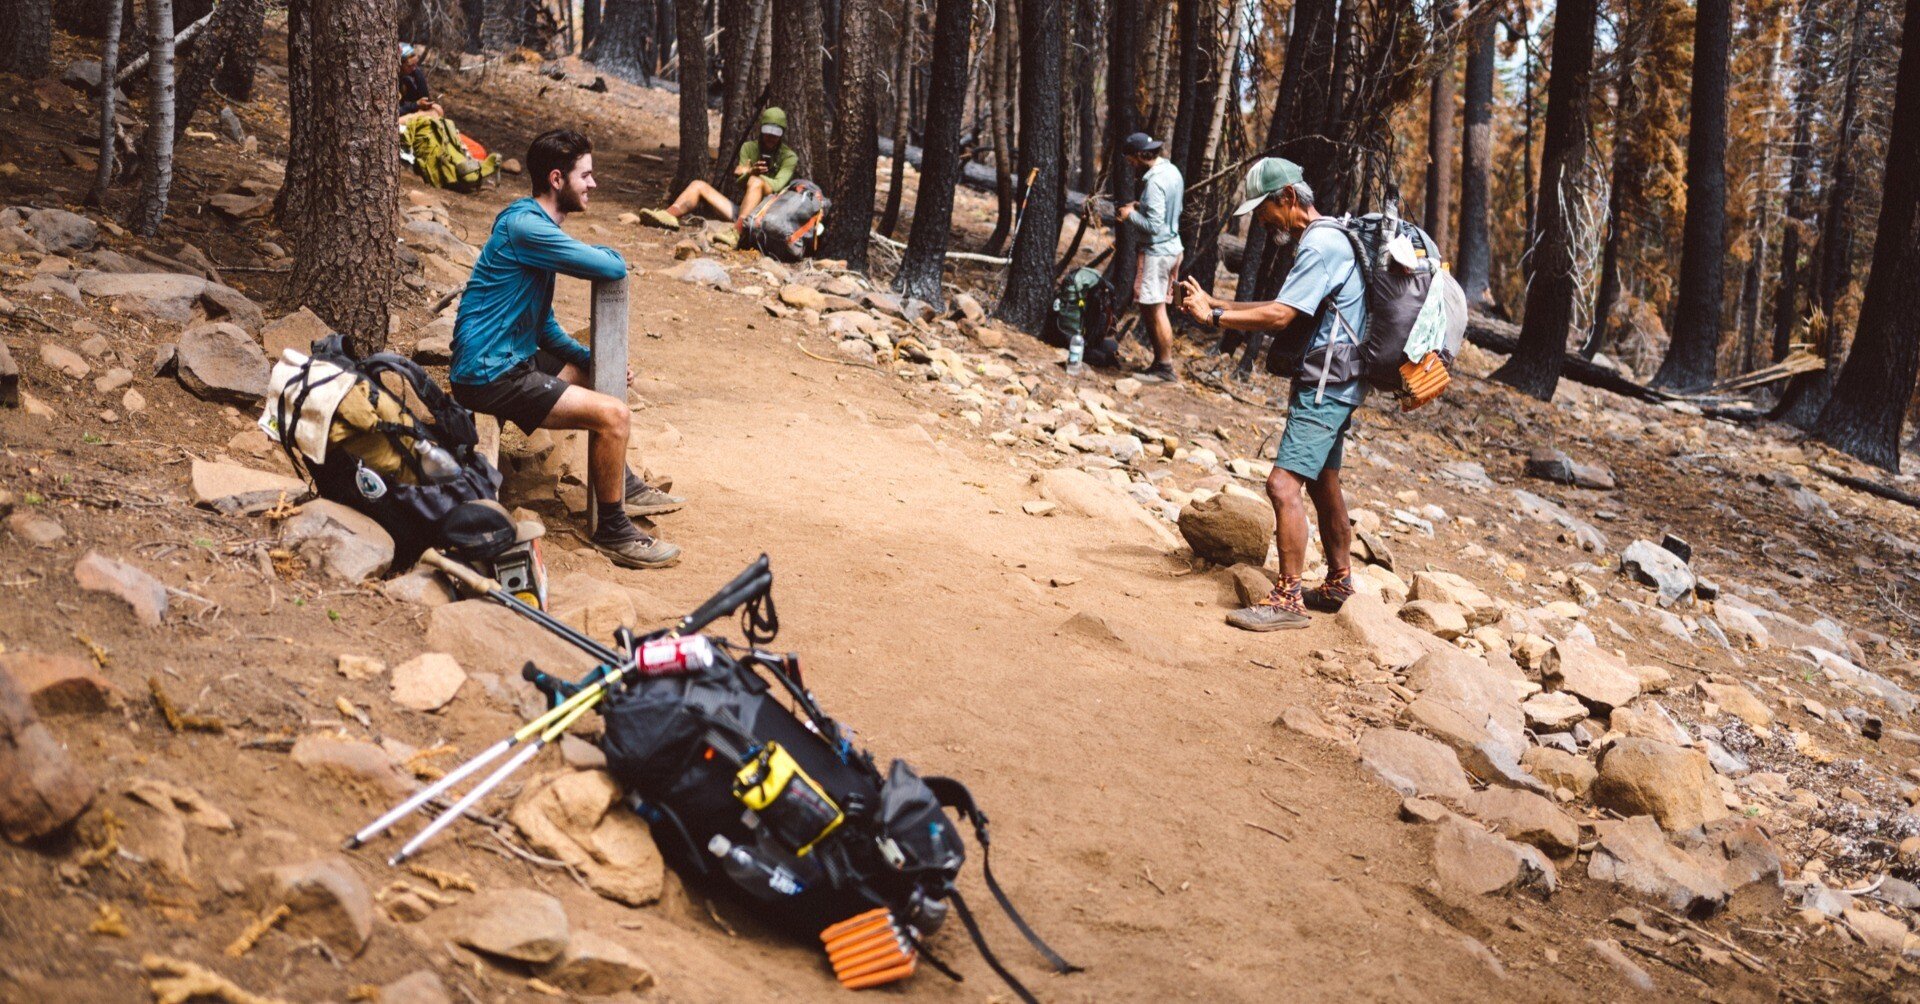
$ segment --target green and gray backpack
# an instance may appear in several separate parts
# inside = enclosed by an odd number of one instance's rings
[[[1114,311],[1113,287],[1098,269],[1083,266],[1072,270],[1059,282],[1043,334],[1043,340],[1057,347],[1067,347],[1076,333],[1083,337],[1087,361],[1095,365],[1108,365],[1107,360],[1117,356],[1117,344],[1113,341]]]

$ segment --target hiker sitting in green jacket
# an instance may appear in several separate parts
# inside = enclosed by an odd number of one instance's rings
[[[783,141],[787,120],[786,112],[777,107],[769,107],[759,115],[757,136],[746,141],[740,149],[733,175],[745,179],[745,191],[738,206],[706,181],[695,178],[667,209],[644,209],[639,214],[649,222],[668,229],[679,230],[681,218],[703,204],[723,218],[735,222],[735,239],[744,228],[746,218],[764,199],[785,189],[793,180],[798,158],[797,152]]]

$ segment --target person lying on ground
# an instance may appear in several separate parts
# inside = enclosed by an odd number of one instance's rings
[[[757,123],[757,137],[748,139],[740,148],[733,176],[745,179],[743,197],[738,206],[706,181],[695,178],[666,209],[645,209],[639,214],[652,223],[668,229],[679,229],[681,217],[702,206],[735,224],[734,238],[736,243],[745,226],[745,220],[763,200],[785,189],[792,182],[799,155],[783,139],[787,123],[786,113],[778,107],[769,107],[760,114]]]
[[[633,568],[666,567],[679,559],[681,548],[643,533],[628,517],[664,514],[682,508],[684,500],[648,486],[626,464],[630,419],[626,401],[589,389],[590,352],[561,328],[552,310],[556,272],[587,280],[615,280],[627,276],[627,265],[617,250],[580,243],[560,229],[569,214],[585,211],[595,183],[590,141],[578,132],[563,129],[544,133],[532,142],[525,159],[534,194],[510,204],[497,216],[463,293],[455,325],[450,372],[453,397],[467,408],[512,422],[530,435],[535,429],[587,430],[595,528],[588,542],[617,564]]]
[[[1160,155],[1162,143],[1139,131],[1124,138],[1123,149],[1127,161],[1142,172],[1140,199],[1116,208],[1117,218],[1140,232],[1147,244],[1139,254],[1133,291],[1146,331],[1151,335],[1154,357],[1151,367],[1134,375],[1144,382],[1179,382],[1179,378],[1171,363],[1173,331],[1168,309],[1169,294],[1179,270],[1184,248],[1179,235],[1185,183],[1179,169]]]
[[[1246,178],[1237,215],[1253,214],[1272,231],[1285,234],[1296,243],[1295,259],[1277,299],[1270,302],[1230,302],[1214,299],[1191,277],[1182,281],[1183,306],[1194,319],[1215,328],[1282,332],[1300,320],[1306,324],[1306,350],[1292,384],[1287,418],[1266,489],[1274,509],[1281,576],[1264,602],[1229,613],[1227,623],[1252,632],[1302,628],[1310,623],[1306,608],[1334,612],[1353,594],[1350,552],[1352,533],[1339,476],[1344,439],[1367,388],[1357,365],[1360,335],[1366,323],[1365,284],[1347,236],[1337,222],[1322,219],[1299,165],[1271,156],[1254,163]],[[1327,565],[1325,584],[1304,592],[1301,585],[1308,542],[1302,487],[1313,501]],[[1349,374],[1356,376],[1335,382],[1329,377]]]
[[[425,113],[437,116],[444,114],[444,109],[431,99],[431,93],[422,64],[425,48],[407,43],[400,43],[399,97],[399,115],[404,117],[418,113]]]

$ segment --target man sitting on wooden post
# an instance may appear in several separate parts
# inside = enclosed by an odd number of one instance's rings
[[[551,310],[556,272],[595,282],[624,279],[628,268],[618,251],[573,240],[560,227],[570,213],[584,211],[595,185],[590,140],[571,130],[553,130],[535,138],[525,158],[534,196],[513,202],[497,216],[462,296],[454,333],[450,374],[453,397],[467,408],[512,422],[528,434],[539,428],[588,431],[594,530],[588,542],[617,564],[633,568],[665,567],[678,561],[681,548],[643,533],[629,517],[663,514],[683,507],[684,500],[648,486],[625,463],[631,418],[625,401],[590,389],[590,351],[563,330]]]
[[[644,209],[639,214],[649,223],[668,229],[679,230],[681,217],[703,205],[735,224],[733,239],[737,242],[745,225],[746,219],[763,200],[782,191],[792,182],[798,163],[798,153],[783,140],[788,118],[782,108],[770,107],[762,112],[757,121],[757,136],[742,144],[733,173],[734,177],[746,179],[744,194],[738,206],[706,181],[695,178],[666,209]]]

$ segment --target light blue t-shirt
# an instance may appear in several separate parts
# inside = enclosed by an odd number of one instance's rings
[[[1127,222],[1141,232],[1148,242],[1144,253],[1153,256],[1174,256],[1184,253],[1179,231],[1184,202],[1184,180],[1179,171],[1167,158],[1161,156],[1142,177],[1142,189],[1135,212],[1129,215]]]
[[[1360,275],[1348,237],[1335,226],[1310,226],[1297,241],[1295,258],[1277,300],[1307,315],[1315,314],[1338,283],[1333,310],[1328,311],[1309,341],[1307,351],[1311,353],[1335,339],[1356,343],[1364,330],[1366,316],[1365,279]],[[1325,385],[1326,398],[1357,406],[1367,392],[1364,378]],[[1307,389],[1318,390],[1317,383]]]

